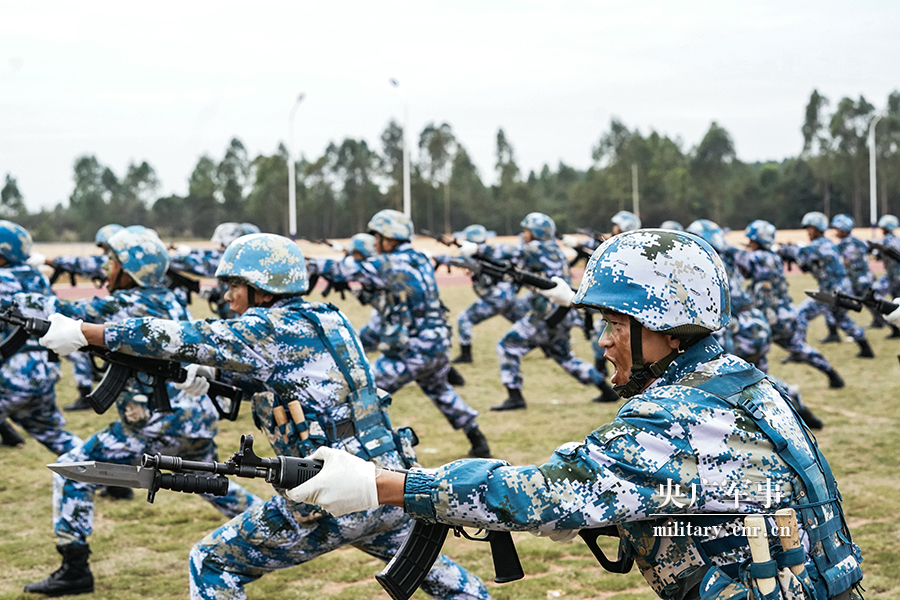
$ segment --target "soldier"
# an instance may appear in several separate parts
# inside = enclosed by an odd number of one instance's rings
[[[413,516],[450,524],[535,532],[560,540],[570,539],[581,529],[616,525],[626,556],[632,557],[655,593],[663,599],[716,598],[802,598],[808,600],[856,598],[862,577],[860,549],[852,542],[835,481],[827,461],[786,399],[765,375],[741,359],[724,353],[709,334],[729,320],[727,275],[716,253],[703,241],[683,232],[643,230],[616,236],[602,244],[590,262],[574,303],[601,309],[607,325],[602,340],[617,371],[613,379],[629,399],[612,422],[593,431],[583,441],[563,444],[545,465],[513,466],[498,460],[462,461],[427,470],[412,468],[406,475],[387,472],[365,478],[365,463],[326,448],[313,455],[326,461],[321,473],[289,492],[291,497],[329,507],[338,499],[348,511],[380,503],[402,506]],[[742,517],[790,507],[798,513],[801,546],[792,552],[783,548],[778,536],[763,535],[773,560],[765,565],[752,560]],[[778,577],[775,593],[763,596],[757,580]]]
[[[757,220],[750,223],[744,232],[749,240],[747,250],[735,251],[735,263],[743,276],[749,280],[749,291],[756,306],[763,311],[772,330],[772,341],[788,351],[793,359],[810,365],[826,374],[831,388],[841,388],[845,385],[843,380],[821,353],[806,342],[807,325],[794,306],[790,297],[781,257],[770,249],[774,243],[776,228],[765,220]]]
[[[684,231],[684,227],[678,221],[672,220],[664,220],[660,226],[661,229],[664,229],[676,231]]]
[[[306,457],[319,447],[341,448],[363,459],[371,468],[400,469],[415,465],[412,430],[392,431],[387,408],[390,398],[379,397],[371,367],[349,321],[333,304],[309,304],[301,296],[309,287],[305,258],[294,241],[272,234],[255,234],[238,238],[224,251],[216,275],[230,286],[226,296],[237,319],[186,322],[154,319],[131,319],[112,324],[75,326],[68,337],[79,343],[105,344],[113,350],[192,363],[186,389],[203,394],[219,368],[252,395],[253,417],[278,455]],[[205,537],[191,551],[190,568],[191,599],[244,598],[246,585],[269,572],[300,564],[348,544],[386,562],[397,552],[413,523],[398,507],[379,507],[336,518],[311,505],[290,500],[278,489],[270,500],[247,511]],[[422,587],[434,597],[471,600],[491,597],[481,580],[441,555]]]
[[[170,264],[173,269],[209,278],[214,278],[219,262],[224,251],[231,242],[241,236],[261,232],[256,225],[249,223],[226,222],[218,225],[214,231],[210,241],[219,245],[214,249],[193,249],[186,245],[177,246],[174,252],[170,254]],[[215,305],[215,311],[219,317],[225,319],[235,317],[228,309],[228,303],[223,300],[227,288],[220,283],[214,289],[204,293],[208,296],[211,305]]]
[[[841,292],[849,294],[853,292],[851,283],[836,245],[823,235],[828,228],[828,218],[823,213],[814,211],[804,214],[801,224],[807,231],[811,244],[802,247],[787,245],[781,247],[780,254],[793,260],[805,271],[811,272],[819,284],[819,290],[825,292]],[[838,327],[852,337],[859,347],[858,358],[874,358],[874,354],[866,338],[864,330],[849,317],[847,309],[836,306],[831,306],[811,298],[805,298],[798,307],[799,316],[807,323],[819,315],[831,313]]]
[[[478,273],[477,263],[461,257],[460,260],[475,274],[472,281],[477,300],[461,312],[456,320],[461,354],[451,361],[456,364],[469,364],[473,362],[471,350],[473,326],[499,314],[513,324],[524,315],[527,309],[524,300],[518,297],[519,285],[514,282],[493,279]],[[511,250],[506,246],[495,247],[487,244],[487,230],[483,225],[475,224],[466,227],[462,233],[462,240],[476,246],[468,246],[467,252],[475,253],[492,258],[496,255],[507,253]],[[436,264],[448,265],[455,257],[448,255],[436,255],[434,259]]]
[[[566,371],[584,385],[593,384],[600,389],[601,395],[594,399],[598,402],[616,402],[618,398],[611,386],[593,365],[576,357],[571,348],[570,329],[581,324],[577,311],[571,310],[551,327],[547,320],[560,308],[544,294],[533,294],[528,300],[528,312],[518,320],[497,344],[497,350],[501,371],[501,380],[509,395],[503,403],[490,408],[495,411],[526,409],[526,402],[522,394],[523,378],[521,371],[521,359],[530,351],[539,347],[546,349],[550,357]],[[556,280],[560,289],[568,287],[571,279],[567,260],[555,241],[556,231],[555,221],[543,213],[534,212],[528,214],[519,224],[523,228],[522,244],[509,254],[499,254],[498,258],[511,260],[513,264],[523,270]]]
[[[151,412],[147,404],[152,392],[147,385],[133,379],[116,401],[119,419],[58,459],[62,463],[95,460],[138,465],[143,453],[174,452],[190,460],[213,461],[218,457],[214,439],[217,429],[218,415],[209,397],[191,395],[170,385],[168,390],[173,413]],[[72,302],[60,300],[52,295],[18,294],[13,299],[22,309],[49,316],[51,323],[111,322],[128,317],[156,316],[166,319],[185,320],[186,312],[172,292],[163,286],[168,261],[166,248],[156,235],[137,225],[120,231],[108,239],[107,283],[111,295]],[[93,592],[94,582],[88,561],[90,550],[87,540],[93,529],[93,495],[95,486],[54,475],[54,532],[58,538],[57,549],[63,558],[62,566],[46,579],[26,586],[24,591],[52,596]],[[225,497],[203,496],[229,518],[262,501],[232,481]],[[82,337],[59,353],[66,354],[87,344]],[[40,340],[43,346],[52,346],[53,335],[49,334]],[[51,332],[58,331],[60,326],[51,326]]]
[[[885,268],[885,273],[877,279],[873,288],[880,297],[900,297],[900,262],[885,254],[879,253]],[[895,215],[887,214],[881,217],[877,224],[883,235],[881,244],[900,252],[900,239],[892,233],[900,226],[900,221]],[[900,337],[900,329],[897,336],[894,335],[894,328],[889,338]]]
[[[852,231],[855,225],[853,218],[846,214],[838,214],[833,217],[830,224],[839,239],[837,246],[852,286],[853,295],[860,297],[865,296],[874,285],[874,276],[870,268],[868,260],[869,249],[867,243],[852,235]],[[829,333],[822,343],[840,342],[840,337],[837,333],[837,325],[827,312],[826,317],[829,321]],[[869,308],[873,318],[873,323],[871,327],[879,328],[884,326],[885,322],[881,314],[876,310]],[[900,328],[891,325],[891,337],[900,337]]]
[[[61,455],[81,445],[82,441],[79,437],[64,429],[66,422],[56,403],[55,386],[60,377],[59,361],[33,340],[29,340],[21,349],[0,365],[0,423],[4,428],[3,445],[18,446],[25,441],[6,419],[17,424],[56,455]],[[5,302],[14,294],[22,292],[53,294],[48,279],[29,263],[32,243],[31,235],[18,224],[0,219],[0,296]],[[10,326],[3,326],[4,338],[9,332]]]
[[[410,241],[414,233],[413,223],[405,214],[394,210],[381,210],[369,221],[368,228],[375,238],[378,255],[359,262],[351,259],[342,261],[318,260],[318,272],[335,281],[355,281],[384,295],[383,306],[378,307],[381,315],[381,332],[379,346],[382,353],[373,365],[378,387],[392,393],[414,380],[455,429],[463,429],[471,445],[468,455],[481,457],[490,456],[489,446],[477,423],[478,412],[467,404],[456,392],[447,380],[452,366],[449,359],[450,331],[445,315],[446,309],[440,300],[431,258],[413,248]]]
[[[361,303],[372,305],[369,321],[359,330],[359,337],[366,352],[373,352],[377,350],[382,328],[379,310],[374,307],[383,301],[383,294],[370,290],[361,290],[357,297]],[[375,237],[367,233],[359,233],[351,237],[345,253],[355,261],[359,262],[376,255]]]

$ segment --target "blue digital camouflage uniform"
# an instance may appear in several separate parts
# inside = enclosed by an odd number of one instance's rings
[[[449,264],[452,259],[456,259],[467,266],[473,273],[473,289],[478,299],[461,312],[456,319],[460,345],[471,346],[473,326],[499,314],[514,324],[527,313],[526,301],[518,296],[520,286],[514,282],[496,281],[482,274],[478,274],[477,262],[447,255],[438,255],[433,258],[439,264]],[[479,254],[491,258],[510,253],[511,249],[507,245],[492,246],[482,242],[478,249]]]
[[[187,253],[169,253],[170,268],[182,272],[208,278],[215,278],[215,273],[221,259],[222,251],[213,249],[192,249]],[[217,282],[215,287],[209,291],[210,297],[215,299],[215,313],[221,318],[234,318],[235,314],[224,300],[224,296],[227,291],[227,285]],[[179,298],[182,304],[186,304],[186,299]]]
[[[214,437],[217,431],[218,415],[209,397],[192,397],[168,384],[168,390],[173,413],[151,412],[147,406],[153,391],[148,386],[132,380],[116,401],[119,419],[86,440],[84,445],[65,454],[57,460],[61,463],[93,460],[137,465],[144,453],[176,454],[186,459],[210,462],[218,459]],[[164,288],[149,287],[115,291],[107,296],[75,301],[65,301],[51,295],[19,294],[13,297],[19,306],[44,316],[55,312],[90,323],[106,323],[137,316],[152,316],[183,321],[187,315],[172,292]],[[54,475],[54,530],[61,544],[71,543],[84,544],[92,531],[93,521],[93,494],[96,486]],[[203,496],[229,518],[261,500],[232,481],[227,496]]]
[[[755,305],[765,314],[772,331],[772,341],[788,351],[799,360],[827,374],[834,371],[826,358],[806,341],[807,324],[793,304],[789,295],[782,259],[778,254],[770,250],[761,248],[756,250],[735,250],[734,255],[735,264],[742,274],[749,282],[748,290]]]
[[[66,422],[57,406],[54,388],[60,376],[59,361],[51,361],[47,350],[39,345],[35,339],[29,339],[23,347],[0,366],[0,422],[8,418],[19,425],[56,455],[64,454],[81,445],[82,441],[79,437],[64,429]],[[14,294],[22,292],[32,292],[40,294],[52,294],[48,279],[34,268],[25,264],[0,268],[0,295],[5,301]],[[0,333],[5,338],[13,328],[4,324]]]
[[[383,298],[375,308],[381,313],[381,328],[379,348],[382,352],[373,366],[378,387],[392,393],[414,380],[445,417],[454,429],[461,429],[468,432],[476,428],[478,412],[467,404],[446,380],[451,367],[449,359],[450,333],[445,314],[446,309],[440,300],[433,265],[429,258],[404,241],[391,252],[357,261],[348,256],[343,261],[316,260],[319,272],[336,281],[357,281],[367,288],[383,293]]]
[[[311,304],[298,297],[277,300],[270,308],[251,308],[237,319],[179,322],[150,319],[129,320],[107,326],[105,341],[109,348],[129,353],[203,364],[234,372],[237,382],[253,395],[253,418],[278,455],[305,457],[322,445],[343,449],[385,468],[405,468],[414,463],[410,434],[392,433],[385,399],[377,398],[371,368],[351,325],[334,305]],[[385,507],[335,518],[311,505],[292,501],[280,492],[206,536],[190,553],[191,598],[217,600],[245,597],[244,586],[268,572],[301,564],[339,547],[350,545],[387,562],[396,552],[412,526],[412,520],[398,507]],[[481,580],[441,555],[422,587],[434,597],[467,599],[490,598]]]
[[[875,291],[882,297],[892,298],[900,296],[900,263],[889,256],[882,255],[881,258],[885,268],[885,272],[882,276],[878,278],[874,285]],[[880,241],[882,245],[892,248],[900,252],[900,239],[889,230]]]
[[[583,384],[599,385],[605,382],[602,374],[590,363],[575,356],[571,348],[570,329],[581,326],[581,318],[577,310],[570,310],[560,322],[552,328],[548,326],[546,320],[558,307],[539,294],[533,294],[528,297],[528,312],[518,320],[497,344],[497,350],[501,371],[501,382],[509,389],[522,389],[523,377],[521,373],[521,358],[537,347],[543,347],[549,356],[567,372]],[[498,258],[511,261],[517,268],[548,278],[559,276],[567,282],[572,282],[567,260],[554,239],[543,241],[535,239],[526,244],[522,244],[506,253],[498,253]]]
[[[838,241],[837,248],[842,260],[851,284],[854,295],[862,296],[871,288],[874,282],[874,277],[868,264],[868,247],[866,243],[852,235],[848,235]]]
[[[782,251],[793,258],[803,269],[811,273],[819,284],[819,291],[852,293],[853,289],[837,247],[834,243],[822,234],[805,246],[801,247],[791,245],[782,247]],[[847,309],[822,303],[812,298],[805,298],[798,307],[798,314],[807,323],[819,315],[830,313],[838,327],[858,342],[866,339],[864,330],[849,317]]]
[[[749,575],[749,550],[745,537],[735,533],[746,513],[770,513],[781,507],[794,507],[800,518],[803,555],[785,556],[777,544],[769,548],[779,567],[805,562],[806,573],[793,577],[783,571],[786,586],[810,585],[810,598],[824,600],[854,586],[861,578],[859,548],[850,542],[835,485],[825,459],[784,398],[762,373],[735,356],[727,354],[708,336],[679,355],[660,378],[621,407],[615,420],[593,431],[583,441],[564,444],[545,465],[515,467],[498,460],[457,461],[433,470],[411,469],[405,484],[405,509],[413,516],[458,525],[476,525],[499,530],[556,531],[615,525],[648,583],[660,597],[744,598],[753,584]],[[703,512],[725,515],[704,517]],[[684,532],[689,523],[695,532]]]

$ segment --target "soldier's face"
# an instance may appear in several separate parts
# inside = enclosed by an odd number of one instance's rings
[[[524,242],[526,244],[531,242],[534,238],[532,231],[529,229],[524,229],[522,233],[522,238]]]
[[[229,288],[225,295],[225,299],[229,304],[230,309],[241,316],[249,307],[249,302],[248,285],[234,282],[229,284]]]
[[[605,349],[605,357],[615,366],[615,371],[610,380],[614,385],[621,385],[627,383],[630,376],[632,367],[631,336],[630,317],[619,313],[604,312],[605,329],[601,335],[599,345]],[[667,356],[680,343],[669,335],[641,328],[642,354],[645,365],[653,363]]]

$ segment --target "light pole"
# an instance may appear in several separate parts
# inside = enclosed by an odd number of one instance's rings
[[[289,234],[291,240],[296,240],[297,226],[295,164],[293,153],[294,140],[293,137],[293,123],[296,111],[299,105],[305,97],[305,93],[301,92],[297,97],[289,113],[288,160],[289,182]]]
[[[877,113],[873,119],[870,125],[868,132],[869,164],[870,190],[870,216],[871,226],[874,231],[877,223],[877,196],[876,173],[876,153],[875,132],[876,124],[886,115],[883,113]]]
[[[391,85],[398,89],[403,100],[403,133],[402,137],[403,145],[403,211],[406,216],[411,218],[411,200],[410,177],[408,139],[408,104],[407,95],[404,89],[400,87],[399,82],[394,78],[390,78]]]

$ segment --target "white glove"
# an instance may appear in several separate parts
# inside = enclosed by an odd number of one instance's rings
[[[344,247],[341,243],[337,242],[331,242],[330,246],[332,250],[333,251],[338,253],[343,252],[344,252],[345,248]]]
[[[537,293],[541,294],[547,298],[552,302],[560,306],[571,306],[573,298],[577,294],[565,280],[558,276],[555,276],[550,280],[556,283],[555,287],[548,289],[537,289]]]
[[[579,239],[569,234],[564,234],[561,239],[562,244],[571,248],[577,248],[580,244]]]
[[[316,505],[336,517],[351,513],[378,508],[379,504],[377,495],[375,465],[360,458],[341,450],[337,450],[327,447],[319,447],[309,458],[325,461],[322,470],[308,481],[286,492],[287,496],[292,500]]]
[[[47,333],[38,340],[41,345],[62,356],[65,356],[89,344],[81,330],[82,320],[75,320],[55,312],[47,317],[51,324]]]
[[[179,257],[183,257],[188,256],[191,252],[191,247],[187,245],[182,244],[175,247],[175,254]]]
[[[478,252],[478,244],[472,242],[466,241],[462,241],[459,245],[459,251],[460,255],[466,258],[470,258]]]
[[[563,530],[541,531],[529,531],[537,537],[546,537],[555,542],[561,543],[570,541],[576,537],[580,530]]]
[[[33,252],[26,261],[26,264],[32,267],[36,268],[42,265],[46,264],[46,259],[45,255],[37,252]]]
[[[184,382],[172,384],[176,389],[183,390],[190,396],[196,397],[205,395],[209,388],[209,381],[216,379],[216,368],[194,364],[189,364],[185,369],[187,373]]]
[[[892,311],[891,313],[884,315],[885,320],[890,324],[896,326],[900,326],[900,298],[896,298],[892,299],[893,304],[898,304],[898,308]]]

